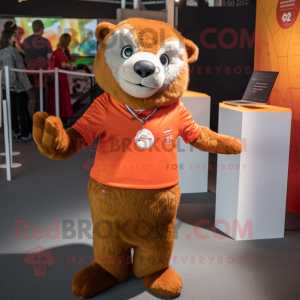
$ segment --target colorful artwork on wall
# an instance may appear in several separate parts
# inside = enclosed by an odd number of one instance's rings
[[[95,56],[97,49],[97,42],[94,35],[97,25],[97,19],[73,19],[51,18],[36,18],[20,17],[16,17],[15,21],[18,26],[23,28],[25,32],[22,39],[24,39],[32,34],[33,34],[32,26],[32,22],[38,19],[42,21],[44,25],[44,32],[43,36],[49,40],[53,49],[56,49],[59,42],[60,36],[64,33],[69,33],[71,36],[71,43],[69,48],[72,56]]]

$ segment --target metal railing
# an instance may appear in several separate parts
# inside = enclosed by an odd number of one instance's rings
[[[41,70],[43,69],[35,70],[20,69],[10,68],[7,66],[4,67],[5,79],[5,84],[6,100],[3,100],[3,116],[5,139],[5,152],[0,153],[1,155],[6,157],[6,164],[0,165],[0,168],[7,168],[7,180],[10,181],[11,179],[11,168],[21,167],[21,163],[13,163],[13,156],[21,154],[18,152],[14,152],[12,145],[12,135],[11,112],[10,90],[9,75],[9,71],[19,72],[23,72],[27,74],[39,74],[39,84],[40,106],[40,110],[43,111],[44,110],[43,103],[43,74],[54,74],[55,96],[55,113],[56,117],[60,117],[59,100],[59,73],[84,76],[91,77],[95,77],[95,75],[76,71],[69,71],[63,70],[56,68],[53,70]],[[1,123],[1,111],[2,91],[1,89],[0,102],[0,125]],[[3,74],[3,68],[0,72],[0,84],[1,82],[1,77]]]

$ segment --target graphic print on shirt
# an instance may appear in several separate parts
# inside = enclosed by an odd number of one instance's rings
[[[163,140],[165,144],[171,144],[174,138],[174,134],[173,129],[169,126],[168,126],[164,128],[162,132],[162,140]]]
[[[150,148],[153,145],[154,141],[154,137],[151,131],[147,129],[143,128],[142,130],[138,131],[138,132],[135,138],[135,142],[138,147],[142,149],[146,149]]]

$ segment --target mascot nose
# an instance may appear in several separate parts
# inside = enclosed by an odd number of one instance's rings
[[[154,64],[149,61],[143,60],[139,60],[141,61],[137,61],[134,65],[134,70],[137,74],[143,78],[145,78],[155,73],[155,68]]]

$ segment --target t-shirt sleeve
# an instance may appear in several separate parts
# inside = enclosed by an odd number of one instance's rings
[[[52,47],[50,42],[47,38],[46,41],[46,45],[47,47],[46,52],[47,54],[52,53]]]
[[[106,94],[102,94],[102,95],[95,99],[91,105],[81,118],[73,125],[73,128],[79,132],[83,137],[88,144],[86,146],[90,145],[93,141],[105,131],[105,127],[108,107],[108,98]]]
[[[197,139],[197,138],[200,134],[200,129],[198,125],[193,119],[190,113],[187,108],[183,105],[181,101],[180,100],[179,107],[179,135],[181,136],[185,143],[190,143]]]

